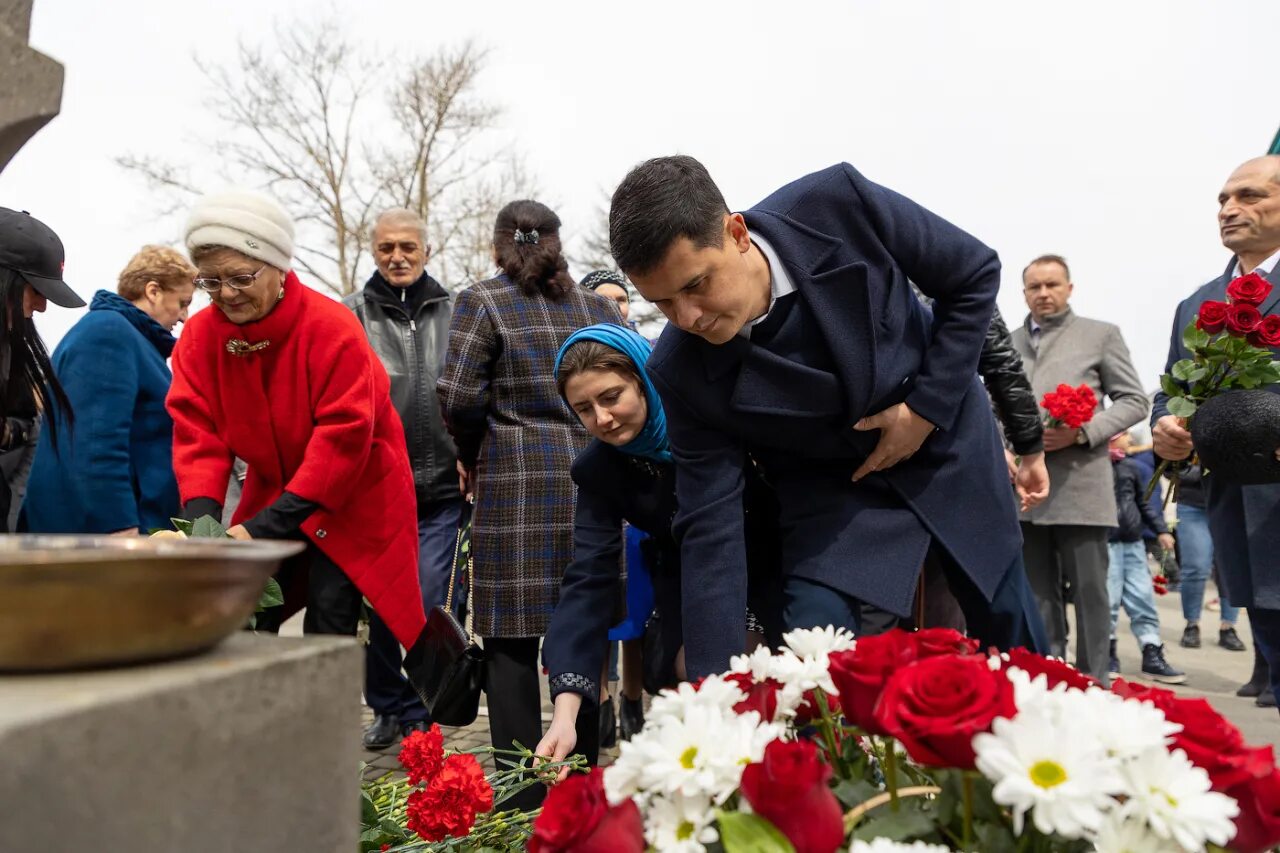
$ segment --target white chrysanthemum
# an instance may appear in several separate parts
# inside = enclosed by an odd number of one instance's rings
[[[1183,726],[1168,721],[1163,712],[1148,701],[1141,702],[1124,698],[1101,688],[1092,687],[1084,691],[1070,690],[1063,694],[1059,701],[1063,715],[1084,724],[1090,724],[1091,736],[1100,748],[1109,755],[1124,760],[1154,749],[1164,752]]]
[[[1168,843],[1154,834],[1146,823],[1142,819],[1126,817],[1121,810],[1117,809],[1112,811],[1104,822],[1094,841],[1096,853],[1166,853]]]
[[[1116,759],[1091,746],[1090,736],[1069,718],[1056,719],[1051,715],[1032,709],[1021,709],[1016,719],[994,719],[992,733],[975,735],[973,742],[978,770],[994,782],[993,800],[1012,809],[1015,833],[1021,833],[1026,813],[1030,811],[1036,828],[1046,834],[1057,833],[1068,839],[1075,839],[1100,828],[1106,811],[1116,804],[1111,795],[1125,789],[1118,772]]]
[[[780,736],[785,729],[778,724],[761,724],[757,712],[724,715],[718,708],[688,705],[683,719],[669,718],[661,725],[646,728],[621,746],[618,760],[608,769],[621,765],[623,769],[615,772],[616,781],[606,772],[606,791],[612,802],[636,793],[670,795],[678,793],[688,797],[707,796],[718,806],[737,789],[744,766],[762,759],[765,745]]]
[[[704,853],[706,845],[717,841],[719,837],[715,825],[715,812],[708,798],[676,795],[669,797],[659,797],[652,800],[645,816],[645,839],[655,850],[679,853]]]
[[[768,646],[763,644],[755,648],[750,654],[741,654],[731,658],[729,672],[733,673],[748,674],[752,677],[753,681],[762,682],[772,676],[774,659],[775,655]]]
[[[1234,819],[1240,811],[1235,799],[1211,790],[1211,783],[1207,772],[1191,763],[1184,751],[1159,748],[1149,750],[1125,762],[1120,769],[1128,788],[1126,801],[1122,808],[1127,816],[1144,821],[1157,836],[1177,844],[1185,851],[1199,851],[1208,841],[1223,847],[1235,835]]]
[[[779,673],[780,668],[795,676],[803,666],[793,654],[776,655],[765,646],[759,646],[749,655],[739,655],[731,659],[730,672],[749,676],[754,683],[760,684],[772,679],[781,686],[777,696],[777,706],[774,716],[774,720],[787,720],[794,717],[804,697],[803,691],[797,687],[790,690],[786,689],[787,682]]]
[[[883,838],[870,841],[855,840],[850,848],[849,853],[950,853],[950,848],[918,841],[909,843],[897,842]]]
[[[716,709],[723,717],[733,715],[733,706],[746,697],[736,684],[726,681],[719,674],[705,678],[697,688],[688,682],[681,682],[676,689],[662,690],[652,701],[647,714],[646,727],[660,725],[670,719],[679,720],[685,719],[690,709],[695,707]]]
[[[829,653],[852,649],[855,645],[854,635],[846,629],[827,626],[823,628],[797,629],[783,634],[783,646],[802,658],[824,658]]]

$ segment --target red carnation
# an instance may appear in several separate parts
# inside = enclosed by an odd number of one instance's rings
[[[827,783],[831,775],[831,768],[820,760],[816,746],[809,740],[784,741],[775,739],[767,745],[761,762],[751,764],[744,768],[740,785],[742,793],[756,814],[768,820],[784,834],[798,853],[832,853],[843,845],[844,833],[841,806]]]
[[[1226,295],[1232,303],[1250,304],[1256,306],[1263,302],[1272,290],[1272,285],[1258,273],[1254,272],[1237,278],[1230,282],[1226,290]]]
[[[745,693],[745,698],[736,704],[733,709],[738,714],[754,711],[758,712],[763,721],[773,721],[777,711],[778,697],[782,684],[771,678],[758,683],[749,673],[732,673],[725,676],[726,681],[736,684]]]
[[[572,774],[565,781],[553,786],[546,797],[540,814],[534,821],[527,849],[530,853],[642,853],[646,849],[641,814],[632,800],[610,808],[605,795],[602,769],[593,767],[588,774]]]
[[[1201,330],[1211,335],[1221,332],[1226,326],[1228,303],[1212,300],[1207,300],[1200,306],[1196,320],[1196,327]]]
[[[1262,318],[1256,306],[1246,303],[1234,303],[1228,306],[1226,316],[1226,327],[1229,334],[1238,337],[1246,336],[1255,330],[1262,323]]]
[[[1098,681],[1062,661],[1040,655],[1023,648],[1014,648],[1007,653],[1008,660],[1004,663],[1003,668],[1016,667],[1025,671],[1033,678],[1044,674],[1049,689],[1063,683],[1070,688],[1086,689],[1090,687],[1100,685]]]
[[[416,785],[431,780],[439,770],[444,761],[443,737],[439,726],[433,723],[428,731],[416,731],[404,738],[397,758],[405,769],[410,782]]]
[[[1012,685],[1004,673],[991,671],[986,657],[947,655],[920,660],[896,672],[887,682],[875,712],[877,723],[891,735],[901,741],[910,756],[922,765],[972,769],[976,763],[972,742],[974,734],[989,731],[995,717],[1013,717],[1017,712]]]
[[[1273,348],[1280,347],[1280,316],[1273,314],[1269,314],[1262,318],[1258,326],[1248,336],[1248,342],[1253,346],[1261,348]]]
[[[1097,397],[1086,383],[1074,388],[1065,384],[1060,384],[1054,392],[1047,393],[1042,399],[1040,405],[1048,414],[1047,425],[1053,427],[1065,426],[1076,430],[1090,421],[1097,407]]]
[[[448,757],[424,790],[416,791],[409,796],[407,804],[407,827],[427,841],[440,841],[448,837],[459,837],[469,835],[477,814],[489,811],[493,806],[493,791],[474,755],[468,754],[455,754]]]

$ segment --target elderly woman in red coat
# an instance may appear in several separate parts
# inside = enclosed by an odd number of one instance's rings
[[[309,289],[291,270],[294,225],[274,199],[251,192],[231,192],[203,197],[194,207],[186,228],[186,245],[199,271],[195,286],[210,295],[213,306],[189,318],[172,356],[173,383],[166,403],[174,421],[174,465],[186,517],[220,513],[235,457],[247,461],[248,471],[230,532],[233,537],[302,539],[309,544],[304,556],[283,569],[287,611],[306,603],[305,633],[355,633],[363,593],[406,648],[413,645],[425,623],[416,565],[418,549],[414,485],[401,424],[389,398],[389,379],[355,316],[339,303]],[[276,629],[283,613],[263,626]],[[305,601],[290,592],[306,587]]]

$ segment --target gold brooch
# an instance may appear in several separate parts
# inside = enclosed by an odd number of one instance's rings
[[[268,340],[253,344],[243,339],[229,339],[226,344],[226,349],[228,353],[237,356],[243,356],[266,349],[270,345],[270,341]]]

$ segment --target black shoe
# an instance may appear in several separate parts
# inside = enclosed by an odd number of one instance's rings
[[[607,748],[614,747],[617,742],[617,728],[615,712],[612,698],[608,697],[602,703],[600,707],[599,734],[599,744],[601,748]]]
[[[1121,670],[1117,654],[1117,643],[1116,639],[1111,639],[1109,646],[1109,672],[1112,674],[1120,674]]]
[[[1149,644],[1143,647],[1143,655],[1142,672],[1145,677],[1164,684],[1180,684],[1186,682],[1187,678],[1184,673],[1175,669],[1168,664],[1164,657],[1163,646],[1158,644]]]
[[[1274,692],[1269,687],[1261,692],[1255,700],[1255,705],[1259,707],[1277,707],[1277,703]]]
[[[1236,696],[1247,697],[1258,697],[1269,684],[1269,668],[1261,652],[1255,646],[1254,653],[1254,665],[1250,680],[1236,691]]]
[[[1201,648],[1201,641],[1200,630],[1198,624],[1188,623],[1184,630],[1180,642],[1180,646],[1187,648]]]
[[[1230,651],[1246,651],[1246,646],[1239,637],[1234,627],[1229,627],[1220,630],[1218,645]]]
[[[363,731],[362,742],[365,749],[375,751],[385,750],[395,743],[400,733],[399,717],[393,714],[383,715],[375,715],[373,722]]]
[[[644,717],[643,698],[632,700],[622,695],[619,717],[620,734],[621,740],[630,740],[632,736],[640,731],[644,725]]]
[[[432,724],[430,720],[419,720],[405,721],[401,726],[401,736],[406,738],[414,732],[428,732]]]

